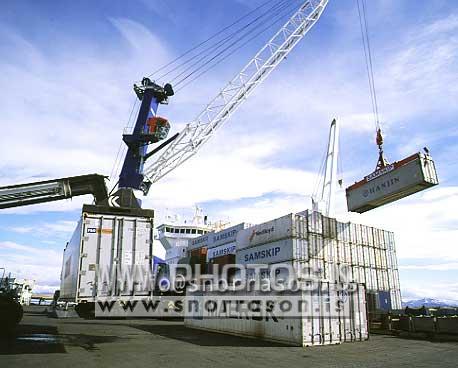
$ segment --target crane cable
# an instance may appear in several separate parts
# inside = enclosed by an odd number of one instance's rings
[[[383,168],[388,164],[383,154],[383,138],[381,130],[381,126],[379,116],[378,100],[376,91],[374,74],[373,69],[373,61],[370,43],[369,32],[366,10],[366,4],[365,0],[356,0],[358,12],[361,33],[367,73],[370,93],[373,114],[376,133],[376,141],[379,151],[379,158],[377,163],[376,170]]]
[[[126,147],[123,141],[121,141],[119,146],[118,149],[116,157],[114,162],[112,168],[110,175],[110,180],[115,178],[118,175],[122,158],[126,149]],[[138,104],[138,100],[135,96],[135,100],[133,101],[127,124],[127,127],[130,127],[132,120],[132,118],[134,111]]]
[[[270,0],[260,5],[245,15],[229,25],[225,27],[208,38],[181,54],[177,57],[171,61],[155,70],[150,74],[149,73],[148,77],[152,77],[156,74],[170,66],[185,56],[189,54],[193,51],[197,49],[224,32],[240,22],[254,13],[261,8],[275,0]]]
[[[180,55],[168,63],[157,69],[147,77],[152,77],[162,71],[163,73],[155,79],[161,79],[177,71],[187,65],[186,69],[174,77],[174,81],[203,59],[204,63],[190,71],[190,73],[180,80],[178,84],[189,78],[201,69],[220,56],[220,59],[215,63],[182,86],[180,90],[204,74],[250,41],[265,30],[265,28],[233,51],[229,49],[258,29],[266,23],[266,18],[271,20],[273,15],[285,14],[284,10],[295,4],[299,0],[283,0],[279,2],[275,0],[268,0],[258,6],[229,25],[223,28],[208,38]],[[109,178],[114,180],[119,173],[122,159],[126,150],[126,148],[121,141]],[[258,12],[269,4],[271,5],[267,10],[265,9],[261,14],[250,20],[225,37],[215,42],[207,45],[211,41],[222,35],[231,28]],[[233,41],[233,37],[245,30],[247,31],[242,36],[237,39],[237,42],[233,42],[222,51],[212,56],[222,47]],[[127,127],[130,127],[135,108],[139,108],[137,99],[135,99],[128,120]],[[205,45],[207,46],[196,55],[191,56],[181,63],[177,65],[173,66],[177,62]],[[195,58],[200,55],[203,55],[196,64]],[[222,58],[221,55],[229,50],[229,54]],[[269,26],[269,27],[278,21],[278,19]],[[115,184],[112,190],[113,191],[117,184]],[[209,58],[209,60],[204,59]]]
[[[220,57],[225,59],[239,49],[236,44],[241,42],[262,26],[269,20],[273,25],[272,19],[279,14],[285,14],[284,10],[293,6],[299,0],[283,0],[274,4],[262,13],[223,38],[207,46],[199,52],[189,57],[181,63],[170,68],[175,62],[197,50],[197,49],[223,33],[256,11],[271,3],[272,0],[266,2],[252,11],[197,45],[179,56],[150,75],[154,79],[161,79],[169,75],[172,82],[176,80],[188,71],[190,72],[173,85],[177,86],[216,59]],[[159,76],[154,77],[157,72],[168,70]],[[243,34],[234,41],[234,38],[241,33]],[[226,46],[222,51],[218,51],[225,46]],[[185,69],[180,72],[183,67]],[[222,54],[227,53],[227,55]]]
[[[256,26],[256,22],[267,16],[271,13],[278,14],[277,10],[279,11],[283,5],[288,1],[284,0],[276,5],[247,24],[224,38],[224,39],[218,42],[219,45],[213,51],[218,51],[221,47],[226,46],[223,50],[218,52],[213,56],[209,53],[192,64],[182,72],[172,79],[171,83],[176,80],[192,67],[197,64],[203,59],[209,55],[210,59],[206,61],[200,66],[191,71],[190,73],[178,81],[176,85],[180,84],[190,76],[194,74],[215,59],[245,38],[262,25],[264,24],[264,21],[257,25]],[[235,37],[242,32],[240,31],[246,31],[242,35],[238,37],[233,41],[234,36]],[[250,30],[249,27],[255,25],[254,29]],[[232,40],[232,42],[227,46],[225,45]]]
[[[181,85],[184,81],[190,77],[198,71],[208,65],[209,65],[209,66],[202,71],[178,89],[177,92],[180,91],[194,81],[202,76],[232,55],[253,40],[281,21],[284,16],[288,14],[290,9],[286,9],[288,11],[279,13],[273,20],[272,22],[265,27],[238,46],[237,47],[236,43],[246,37],[241,37],[232,43],[227,47],[209,60],[203,65],[179,81],[176,85]],[[225,56],[224,52],[228,50],[230,50]],[[253,34],[249,32],[244,36]],[[235,45],[235,49],[229,49]],[[214,61],[211,65],[208,64]],[[219,55],[221,57],[218,59]]]
[[[283,0],[279,3],[277,3],[268,9],[263,13],[247,23],[248,24],[243,25],[225,37],[205,47],[203,50],[196,54],[189,57],[180,64],[177,65],[170,70],[157,77],[158,81],[166,76],[167,76],[185,66],[191,62],[193,63],[184,70],[186,71],[193,66],[227,43],[235,36],[244,30],[253,25],[264,17],[268,16],[273,13],[288,0]],[[254,11],[271,2],[270,0],[259,7],[237,20],[237,21],[217,32],[206,40],[194,47],[193,47],[180,56],[169,63],[166,66],[173,64],[174,62],[198,49],[202,45],[222,34],[227,30],[231,28],[243,19],[252,14]],[[196,61],[196,57],[202,56],[203,53],[205,55]],[[179,74],[173,78],[175,79],[182,74]],[[158,69],[160,70],[165,68],[163,67]]]

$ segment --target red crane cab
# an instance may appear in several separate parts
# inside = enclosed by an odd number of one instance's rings
[[[156,142],[165,138],[166,138],[170,129],[170,124],[167,119],[158,116],[154,116],[147,119],[146,126],[147,130],[146,134],[151,135],[152,135],[154,139],[152,139]]]

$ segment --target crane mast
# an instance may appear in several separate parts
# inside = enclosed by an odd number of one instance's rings
[[[292,50],[319,19],[329,0],[308,0],[303,3],[295,13],[239,73],[227,84],[196,118],[193,122],[188,124],[162,153],[158,156],[154,162],[143,170],[144,180],[142,187],[145,195],[147,194],[149,187],[194,155],[203,144],[210,139],[217,129],[221,127],[258,85],[262,83],[268,76]]]
[[[330,127],[328,143],[324,165],[324,173],[323,182],[318,194],[312,197],[312,202],[313,210],[321,212],[324,215],[328,217],[334,217],[335,203],[335,196],[338,182],[339,182],[337,170],[338,168],[339,142],[339,124],[337,119],[333,119]]]

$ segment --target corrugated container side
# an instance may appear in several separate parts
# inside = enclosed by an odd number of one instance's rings
[[[344,241],[345,239],[345,231],[344,224],[342,222],[338,221],[336,222],[337,232],[337,239],[340,241]]]
[[[342,303],[341,310],[339,314],[340,326],[340,334],[343,342],[351,342],[356,340],[355,335],[355,323],[354,319],[348,317],[350,314],[350,307],[349,303]],[[339,297],[343,300],[348,300],[349,298],[348,293],[345,289],[339,292]]]
[[[329,221],[330,230],[329,228],[330,234],[330,238],[333,239],[337,239],[337,220],[333,218],[330,218],[330,223]]]
[[[345,234],[346,240],[347,242],[351,242],[351,223],[349,222],[347,223],[344,224],[344,225],[346,228]]]
[[[399,275],[398,270],[392,269],[387,269],[388,276],[388,280],[390,289],[399,289]]]
[[[324,259],[324,241],[322,236],[317,234],[309,234],[309,253],[310,257]]]
[[[379,248],[380,248],[381,241],[380,238],[380,233],[379,229],[375,228],[372,228],[372,235],[374,247]]]
[[[335,253],[335,257],[333,260],[333,261],[338,263],[342,262],[342,260],[344,253],[344,249],[342,249],[343,245],[343,243],[339,240],[337,240],[336,243]]]
[[[369,263],[370,267],[375,268],[376,266],[376,251],[377,249],[373,247],[369,247]]]
[[[369,245],[368,228],[368,226],[364,225],[360,225],[361,227],[361,244],[365,245],[365,246]]]
[[[327,262],[325,261],[323,265],[324,265],[324,276],[325,280],[327,280],[333,282],[339,281],[339,266],[337,263],[331,262]]]
[[[308,251],[308,243],[307,239],[291,238],[280,240],[260,245],[245,248],[236,250],[236,262],[239,264],[269,264],[292,260],[296,259],[301,260],[306,260],[309,258]]]
[[[296,236],[295,231],[295,220],[301,221],[305,217],[301,216],[296,216],[293,214],[288,214],[288,215],[239,231],[236,238],[237,248],[240,249],[257,245],[264,244],[287,238],[290,238]]]
[[[210,248],[208,248],[207,253],[207,261],[211,260],[211,259],[227,255],[235,255],[236,251],[236,242],[234,241],[235,242],[228,243],[218,246]]]
[[[323,231],[322,233],[325,238],[337,239],[337,223],[336,219],[323,216],[322,217]]]
[[[343,242],[339,244],[340,257],[339,262],[351,264],[351,244],[344,242]]]
[[[374,233],[374,228],[372,227],[368,227],[368,234],[367,232],[368,237],[368,241],[369,245],[374,247],[378,247],[378,245],[375,238]]]
[[[362,225],[360,224],[354,224],[354,229],[356,241],[357,244],[363,244],[362,229]]]
[[[369,267],[370,265],[370,248],[367,246],[362,246],[363,258],[363,264],[365,267]]]
[[[366,291],[364,287],[358,285],[357,292],[350,293],[350,300],[351,314],[355,321],[355,336],[357,341],[363,341],[369,338],[367,318],[366,295]]]
[[[434,185],[438,184],[437,175],[434,171],[434,163],[430,158],[420,154],[416,154],[398,163],[391,165],[392,170],[370,180],[363,181],[351,187],[347,188],[346,193],[348,210],[361,213],[405,197]],[[425,170],[426,166],[429,177],[425,178]]]
[[[351,226],[350,223],[345,223],[337,222],[338,229],[338,233],[337,235],[338,239],[342,241],[349,242],[351,241],[350,230]]]
[[[251,227],[251,225],[246,223],[241,223],[236,225],[220,231],[216,232],[209,233],[209,237],[211,238],[208,243],[208,248],[210,248],[218,246],[236,241],[237,235],[240,231]]]
[[[103,207],[100,213],[83,212],[82,217],[71,239],[64,252],[62,288],[61,296],[62,300],[77,301],[94,301],[96,297],[117,296],[130,296],[133,289],[135,296],[148,295],[150,292],[147,284],[141,284],[146,281],[142,275],[138,275],[131,280],[130,291],[120,291],[111,283],[113,274],[116,278],[117,266],[133,266],[141,265],[145,266],[145,271],[152,268],[153,217],[124,216],[117,214],[111,214]],[[101,274],[103,279],[98,280]]]
[[[308,231],[312,233],[322,234],[323,232],[323,217],[321,213],[313,211],[308,211],[307,222],[308,220]]]
[[[204,247],[208,247],[212,245],[213,236],[214,232],[209,232],[209,233],[201,235],[201,236],[194,238],[188,240],[188,249],[191,250]]]
[[[401,296],[399,288],[398,290],[394,289],[390,290],[391,301],[392,305],[392,309],[397,310],[398,310],[402,309]]]
[[[337,241],[332,239],[324,239],[324,251],[323,256],[325,261],[332,262],[336,260],[337,258],[337,253],[336,255],[337,249]]]
[[[377,285],[377,290],[379,290],[388,291],[389,289],[388,275],[388,271],[386,269],[382,269],[378,268],[374,271],[376,271]]]
[[[83,223],[83,232],[81,268],[79,284],[79,298],[94,298],[98,296],[108,296],[115,292],[99,282],[97,278],[99,268],[113,270],[114,265],[126,266],[143,265],[151,267],[152,257],[152,229],[151,220],[138,218],[106,216],[87,214]],[[141,278],[131,280],[140,287],[147,287],[141,284]],[[125,296],[131,296],[131,290],[126,290],[118,295]],[[148,295],[150,291],[137,291],[134,295]]]
[[[76,300],[77,295],[79,274],[80,252],[82,233],[82,220],[80,219],[75,230],[65,248],[63,256],[63,263],[61,276],[60,297],[63,300],[70,300],[72,301]]]
[[[361,266],[361,267],[365,266],[364,248],[363,245],[359,244],[356,245],[356,246],[358,261],[357,260],[357,265]]]
[[[185,322],[186,327],[198,328],[220,332],[257,337],[274,341],[279,341],[298,346],[306,346],[334,344],[344,341],[357,341],[367,339],[367,321],[365,317],[365,296],[364,289],[360,284],[356,293],[347,293],[340,288],[338,284],[323,282],[317,290],[311,291],[304,291],[292,294],[301,297],[305,304],[312,307],[308,309],[313,314],[298,318],[290,318],[280,315],[278,319],[274,320],[270,318],[265,320],[223,318],[215,319],[203,319],[198,314],[186,315]],[[342,309],[338,314],[330,313],[329,307],[337,304],[337,297],[341,302]],[[232,295],[251,295],[256,296],[260,293],[255,292],[243,294],[239,292]],[[270,297],[276,300],[278,295],[274,293]],[[215,296],[210,291],[207,296]]]

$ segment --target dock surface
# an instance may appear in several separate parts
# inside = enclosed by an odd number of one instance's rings
[[[165,321],[148,319],[126,320],[86,320],[78,318],[57,319],[48,317],[44,307],[28,307],[14,335],[0,338],[0,367],[86,367],[137,367],[141,366],[170,367],[260,367],[380,367],[456,367],[458,360],[458,342],[436,342],[408,339],[379,335],[372,335],[369,341],[336,345],[305,348],[286,346],[260,340],[195,330],[185,328],[182,321]]]

